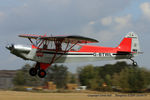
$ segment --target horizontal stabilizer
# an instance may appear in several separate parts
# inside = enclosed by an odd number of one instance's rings
[[[119,51],[115,54],[112,55],[131,55],[131,52],[125,52]]]

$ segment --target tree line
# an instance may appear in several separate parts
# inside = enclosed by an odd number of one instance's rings
[[[106,91],[114,91],[131,92],[142,92],[146,90],[150,85],[150,71],[144,68],[138,67],[133,67],[132,65],[128,64],[125,62],[118,62],[115,64],[107,64],[103,66],[98,66],[88,65],[83,67],[78,70],[80,83],[82,85],[86,85],[89,89],[93,90]]]
[[[32,65],[27,64],[22,67],[22,69],[18,70],[14,79],[13,78],[13,83],[18,86],[40,86],[45,84],[45,82],[52,81],[57,85],[57,88],[65,88],[66,84],[69,83],[75,83],[79,85],[87,86],[87,88],[91,90],[104,91],[113,91],[132,92],[142,92],[146,90],[150,84],[150,71],[144,68],[140,67],[133,67],[132,65],[128,64],[125,62],[118,62],[114,64],[107,64],[103,66],[98,66],[88,65],[80,67],[77,69],[77,73],[75,74],[69,72],[67,67],[63,65],[56,65],[56,64],[52,66],[47,69],[47,76],[43,79],[42,79],[37,76],[34,77],[30,76],[28,72],[30,68],[34,66],[35,65],[30,66]]]
[[[13,80],[14,85],[17,86],[45,86],[43,85],[47,84],[45,83],[50,81],[55,82],[53,83],[57,85],[57,88],[65,88],[66,84],[69,83],[76,83],[77,81],[76,75],[72,74],[74,73],[69,72],[67,67],[62,65],[56,65],[56,64],[52,66],[47,69],[47,76],[44,78],[39,78],[38,76],[34,76],[34,77],[29,75],[29,69],[33,67],[34,66],[35,66],[35,64],[33,65],[25,64],[21,69],[17,71],[16,75]]]

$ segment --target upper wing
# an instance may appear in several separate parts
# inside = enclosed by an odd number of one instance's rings
[[[64,42],[65,43],[69,43],[67,42],[72,43],[98,43],[98,40],[86,37],[76,35],[62,36],[48,36],[36,35],[22,34],[24,35],[19,35],[19,37],[29,38],[34,39],[41,39],[51,41],[55,41],[55,40]]]
[[[19,35],[19,37],[28,38],[35,39],[43,37],[42,35],[38,35],[28,34],[21,34],[23,35]]]

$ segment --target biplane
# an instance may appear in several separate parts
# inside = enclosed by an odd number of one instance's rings
[[[37,74],[40,78],[44,78],[46,75],[46,69],[54,63],[60,63],[79,62],[89,62],[93,61],[110,60],[126,59],[130,59],[133,63],[134,66],[137,66],[137,62],[135,62],[132,58],[136,55],[140,53],[140,49],[139,44],[138,37],[135,33],[131,32],[124,37],[124,38],[120,44],[116,47],[105,47],[99,46],[87,45],[87,43],[98,43],[98,40],[82,36],[73,35],[65,36],[54,36],[26,34],[19,35],[19,37],[27,38],[31,43],[32,45],[33,46],[29,47],[21,45],[17,45],[11,44],[12,45],[7,45],[6,48],[10,50],[11,53],[25,60],[29,60],[37,62],[36,63],[35,67],[34,67],[29,70],[29,74],[32,76],[36,76]]]

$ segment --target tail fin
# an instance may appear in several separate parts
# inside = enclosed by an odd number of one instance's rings
[[[140,51],[139,41],[138,38],[137,34],[133,33],[134,32],[129,32],[122,41],[117,48],[118,48],[118,51],[123,52],[130,52],[139,53]]]

